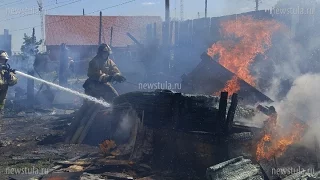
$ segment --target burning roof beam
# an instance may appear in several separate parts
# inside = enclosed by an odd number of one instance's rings
[[[258,102],[269,102],[269,103],[273,102],[271,99],[249,84],[221,65],[217,62],[205,52],[201,56],[202,61],[199,64],[194,70],[183,78],[182,86],[182,90],[186,93],[198,93],[211,94],[220,90],[225,86],[225,84],[235,76],[238,77],[240,86],[241,87],[238,93],[239,97],[242,97],[244,102],[250,104],[254,104]]]

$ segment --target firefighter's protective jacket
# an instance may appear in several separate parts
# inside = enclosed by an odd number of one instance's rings
[[[5,76],[7,76],[6,73],[9,73],[5,70],[1,70],[0,73],[0,109],[3,109],[5,102],[8,89],[9,86],[13,86],[13,85],[17,84],[18,79],[15,75],[14,73],[10,72],[8,77]]]
[[[114,62],[110,59],[106,60],[106,61],[101,59],[101,57],[95,56],[89,63],[88,74],[87,74],[90,80],[97,81],[101,82],[102,79],[107,77],[116,75],[117,74],[121,74],[120,70],[118,68]]]

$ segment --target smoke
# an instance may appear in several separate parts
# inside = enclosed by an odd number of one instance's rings
[[[134,132],[134,127],[138,125],[137,121],[138,122],[140,120],[135,111],[131,109],[130,108],[127,112],[123,113],[121,117],[120,118],[120,122],[118,126],[114,136],[115,136],[116,142],[127,142],[130,137],[132,137],[132,132]]]
[[[277,33],[273,38],[272,47],[266,55],[266,60],[260,61],[255,65],[255,70],[259,77],[259,87],[263,86],[268,88],[261,88],[265,94],[276,102],[268,105],[274,105],[278,114],[278,120],[280,125],[285,128],[291,125],[295,116],[306,123],[309,127],[301,142],[304,145],[314,149],[314,137],[320,140],[320,133],[317,128],[320,124],[319,118],[320,112],[318,108],[320,104],[320,97],[316,92],[320,85],[317,83],[320,79],[320,68],[318,60],[320,42],[316,32],[320,25],[314,24],[309,20],[318,16],[310,15],[295,15],[296,19],[291,16],[283,17],[275,16],[276,19],[287,25],[287,30]],[[300,8],[309,8],[308,1],[305,2],[305,6],[296,1],[280,1],[277,7],[293,7],[300,6]],[[261,122],[267,118],[257,115],[254,119],[255,122]],[[292,23],[292,18],[298,21]],[[278,132],[282,134],[287,132]],[[293,26],[289,27],[291,23]]]
[[[272,99],[276,101],[280,101],[285,97],[293,83],[296,79],[304,74],[312,72],[313,73],[320,73],[320,65],[318,59],[320,42],[317,33],[319,25],[315,23],[320,17],[317,11],[320,7],[314,0],[307,0],[303,2],[296,0],[293,1],[289,0],[280,0],[275,7],[281,10],[293,8],[303,10],[305,13],[312,8],[315,8],[314,13],[305,14],[296,14],[288,12],[284,14],[275,14],[274,18],[283,24],[283,30],[274,35],[272,41],[272,47],[266,54],[266,60],[263,60],[256,63],[254,69],[259,81],[258,84],[261,90]]]
[[[320,88],[320,84],[316,83],[320,81],[320,74],[306,74],[296,78],[293,84],[285,99],[285,100],[273,104],[277,110],[279,117],[279,123],[284,127],[289,125],[292,120],[293,115],[300,119],[307,124],[309,128],[304,136],[303,140],[301,142],[308,147],[314,147],[314,137],[317,137],[318,140],[320,140],[320,133],[318,129],[320,123],[319,119],[320,115],[319,106],[320,108],[320,96],[315,93],[315,90]]]
[[[320,116],[320,112],[318,108],[320,104],[320,96],[318,96],[315,92],[315,90],[320,88],[320,84],[314,82],[319,82],[320,80],[320,74],[307,74],[301,76],[296,79],[292,87],[287,96],[285,101],[283,101],[283,105],[285,105],[293,111],[297,116],[302,118],[307,122],[311,122],[317,120]]]
[[[302,71],[301,64],[306,62],[302,62],[307,57],[305,48],[303,48],[289,36],[287,35],[290,31],[286,30],[283,32],[278,32],[273,38],[272,48],[266,54],[267,59],[259,62],[255,65],[255,70],[259,80],[258,84],[266,95],[268,95],[271,99],[279,101],[283,99],[289,90],[291,85],[296,78],[302,75]]]

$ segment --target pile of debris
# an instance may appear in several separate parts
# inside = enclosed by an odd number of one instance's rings
[[[229,160],[215,165],[208,168],[206,174],[208,180],[218,180],[222,179],[227,180],[243,180],[250,179],[261,180],[266,179],[271,180],[275,179],[286,180],[309,179],[320,179],[320,171],[317,172],[313,171],[309,171],[312,169],[304,169],[300,167],[296,168],[289,167],[284,167],[272,168],[271,173],[267,172],[271,169],[265,169],[260,165],[263,163],[255,164],[249,159],[247,159],[242,156],[235,158]]]
[[[242,174],[251,174],[258,178],[267,176],[263,168],[259,168],[249,160],[235,157],[244,156],[250,159],[255,159],[255,152],[258,139],[255,137],[261,137],[261,129],[243,125],[235,125],[233,119],[253,117],[257,112],[254,108],[238,105],[238,96],[234,93],[230,99],[228,93],[222,92],[220,97],[215,96],[183,94],[166,90],[160,90],[153,92],[133,92],[121,95],[115,99],[112,108],[105,108],[97,104],[85,103],[74,116],[61,122],[60,128],[72,122],[65,131],[64,137],[57,138],[53,143],[85,144],[98,146],[100,150],[93,153],[86,153],[69,160],[55,159],[52,169],[45,174],[32,178],[53,179],[51,178],[101,179],[105,178],[122,179],[203,179],[208,167],[227,161],[218,167],[229,167],[230,174],[223,175],[227,170],[220,171],[219,168],[211,168],[208,177],[233,177],[230,167],[235,168],[237,172],[248,169],[251,171]],[[20,178],[12,176],[12,180]],[[47,137],[46,140],[52,139],[54,137]],[[262,111],[266,109],[259,106]]]
[[[251,131],[251,127],[234,125],[233,121],[236,114],[239,118],[242,114],[248,115],[248,113],[241,113],[242,109],[253,113],[254,109],[248,109],[244,107],[237,109],[237,94],[235,94],[229,99],[228,93],[222,92],[221,97],[202,95],[193,95],[174,92],[167,90],[158,90],[154,92],[133,92],[121,95],[115,99],[111,108],[104,108],[99,105],[93,104],[84,104],[71,124],[66,137],[66,142],[71,143],[99,145],[101,150],[105,155],[109,150],[113,150],[110,155],[119,160],[133,163],[134,164],[145,164],[151,167],[155,171],[166,172],[171,171],[175,171],[174,176],[178,176],[176,172],[181,172],[181,177],[194,179],[203,177],[205,173],[205,169],[210,166],[226,160],[231,157],[235,157],[242,153],[251,155],[251,142],[254,135]],[[108,157],[103,157],[103,161],[109,161]],[[113,149],[115,142],[117,148]]]

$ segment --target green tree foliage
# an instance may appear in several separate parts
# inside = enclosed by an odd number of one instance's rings
[[[24,39],[23,45],[22,45],[20,50],[21,50],[23,57],[34,56],[38,54],[39,54],[39,49],[38,49],[41,44],[42,44],[43,40],[41,40],[37,41],[35,35],[33,40],[32,36],[27,36],[29,35],[25,34],[24,35],[23,41]]]

